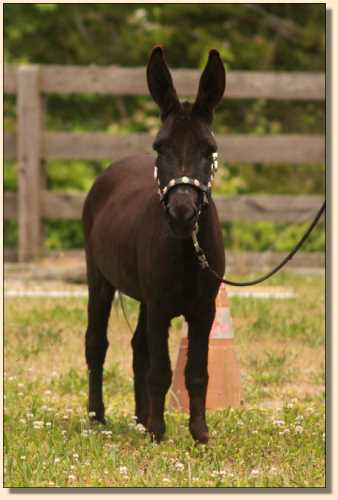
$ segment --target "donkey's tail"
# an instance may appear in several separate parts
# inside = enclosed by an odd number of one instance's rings
[[[133,335],[133,329],[129,321],[126,310],[124,300],[123,301],[124,297],[123,294],[118,289],[117,291],[119,298],[120,304],[123,314],[124,317],[130,331]]]

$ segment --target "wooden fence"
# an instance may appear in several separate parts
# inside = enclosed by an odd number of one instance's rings
[[[43,123],[43,97],[49,93],[71,94],[76,93],[88,93],[118,95],[148,95],[144,68],[52,66],[5,66],[4,79],[4,92],[17,95],[17,128],[15,134],[4,132],[4,159],[16,159],[18,166],[18,192],[4,192],[4,220],[17,219],[19,230],[18,257],[21,262],[38,258],[43,254],[42,219],[79,219],[85,194],[81,193],[75,194],[46,191],[44,171],[44,161],[54,159],[115,160],[133,151],[151,151],[152,137],[148,134],[113,135],[106,133],[74,133],[52,132],[45,129]],[[295,164],[317,164],[325,161],[325,138],[321,135],[286,134],[269,136],[231,135],[217,137],[220,158],[228,162],[244,161],[274,164],[288,163]],[[285,100],[310,100],[323,101],[325,97],[325,78],[323,74],[251,72],[232,71],[227,78],[226,99],[251,98],[261,98]],[[305,222],[310,221],[321,202],[322,196],[250,196],[246,195],[216,199],[221,221],[242,221]],[[172,72],[180,96],[195,96],[200,72],[193,70],[181,69]],[[324,258],[319,255],[320,266]]]

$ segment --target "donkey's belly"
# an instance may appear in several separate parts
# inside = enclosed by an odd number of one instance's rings
[[[138,234],[146,229],[142,225],[150,223],[144,215],[150,200],[156,198],[156,188],[153,178],[154,159],[146,155],[135,155],[114,164],[103,172],[96,180],[88,196],[84,206],[83,219],[85,231],[86,251],[92,263],[115,288],[138,300],[143,300],[140,284],[138,267],[137,238]]]

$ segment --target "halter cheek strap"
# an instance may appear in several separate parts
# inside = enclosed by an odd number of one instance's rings
[[[178,185],[190,185],[197,189],[202,195],[202,206],[208,205],[208,195],[211,191],[212,183],[215,174],[218,168],[217,153],[213,153],[212,156],[211,174],[207,185],[200,182],[197,178],[193,178],[186,176],[171,179],[168,184],[162,187],[160,181],[158,177],[158,168],[155,164],[154,171],[154,178],[157,182],[159,187],[158,192],[161,201],[166,207],[166,200],[167,196],[171,189]]]

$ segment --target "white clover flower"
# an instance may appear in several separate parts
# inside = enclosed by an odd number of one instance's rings
[[[184,469],[184,464],[178,461],[175,464],[175,469],[178,471],[183,471]]]
[[[281,427],[285,425],[285,421],[280,419],[277,419],[273,421],[273,424],[277,426]]]
[[[55,464],[60,462],[61,459],[59,457],[55,457],[54,462]]]
[[[304,418],[302,415],[297,415],[295,419],[296,422],[299,422],[305,419]]]
[[[96,412],[95,411],[91,411],[88,413],[89,417],[95,417],[96,416]]]
[[[259,470],[257,469],[252,469],[250,473],[250,476],[255,477],[257,477],[259,474]]]
[[[135,428],[138,432],[143,433],[147,430],[146,429],[143,425],[144,424],[139,423],[137,424],[136,424]]]
[[[34,421],[33,423],[33,427],[36,429],[40,429],[44,427],[44,422],[42,421]]]
[[[79,458],[79,454],[75,453],[73,453],[73,458],[78,459]]]
[[[68,474],[68,478],[71,482],[72,481],[76,479],[76,476],[72,474],[70,474],[69,476]]]
[[[125,466],[120,466],[119,469],[120,474],[125,475],[128,473],[127,467]]]
[[[303,427],[299,425],[296,425],[295,428],[295,432],[301,434],[303,431]]]

